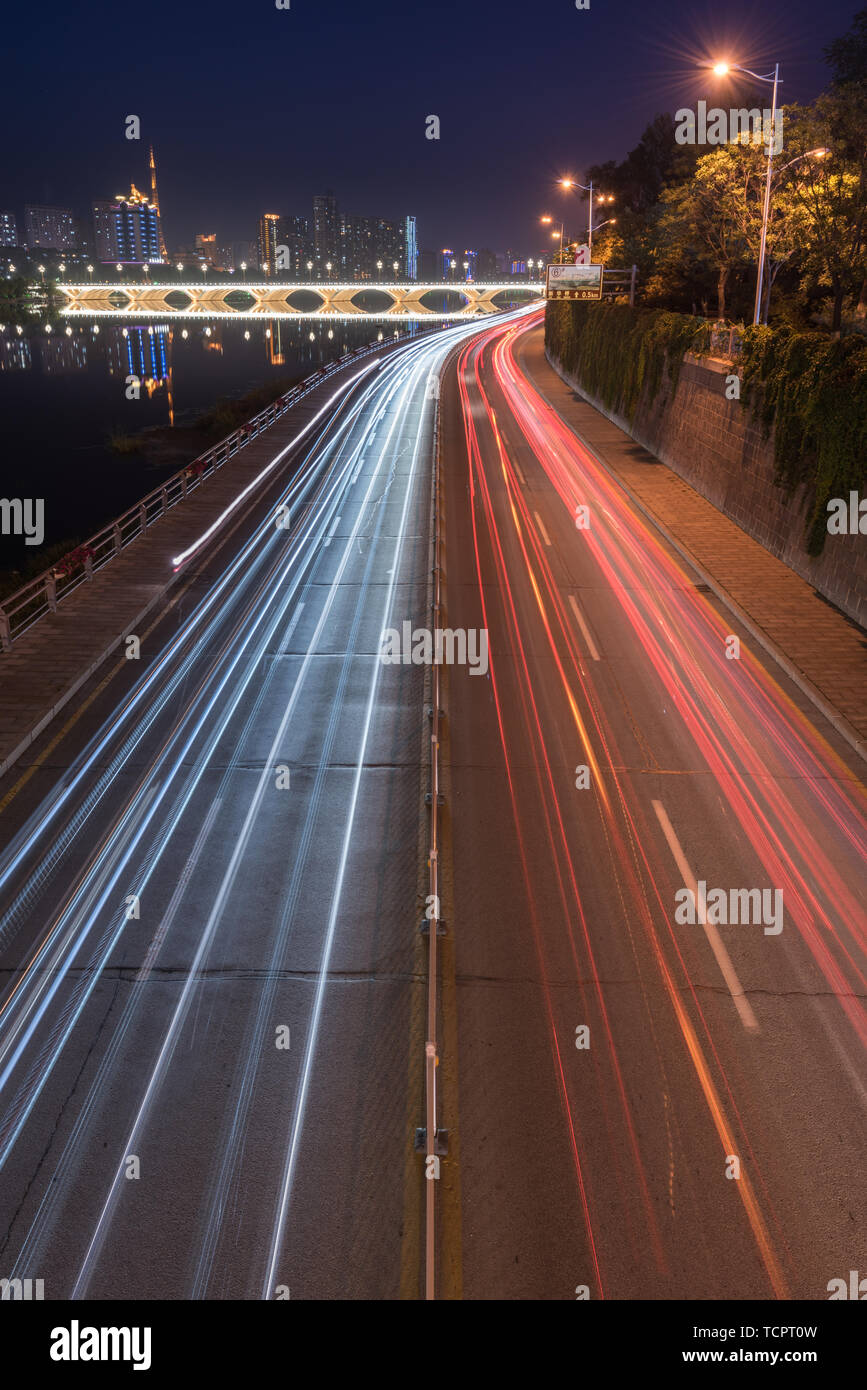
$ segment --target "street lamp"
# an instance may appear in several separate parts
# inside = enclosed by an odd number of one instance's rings
[[[379,277],[381,280],[381,274],[383,266],[383,262],[381,260],[377,260],[376,265]]]
[[[45,268],[43,265],[39,265],[37,268],[40,274],[43,285],[44,283],[44,276]]]
[[[91,282],[92,284],[92,278],[94,270],[94,266],[92,264],[88,264],[86,268],[88,274],[89,274]]]
[[[395,278],[396,280],[398,276],[399,266],[399,262],[396,260],[392,263]]]
[[[723,77],[732,71],[741,72],[761,82],[772,84],[773,88],[770,131],[768,135],[768,153],[762,223],[753,322],[754,326],[760,323],[767,235],[770,207],[778,86],[781,81],[779,77],[779,63],[775,64],[773,73],[765,75],[758,74],[736,64],[729,64],[723,61],[713,65],[713,71],[716,76]]]
[[[245,260],[240,263],[240,267],[242,271],[243,278],[244,284],[246,281],[246,274],[247,264]]]
[[[313,263],[310,259],[306,263],[306,267],[308,271],[308,279],[311,280],[312,276]]]
[[[592,180],[586,186],[568,177],[560,180],[561,187],[568,190],[574,188],[588,192],[589,196],[588,233],[588,249],[592,252],[593,224],[593,195],[594,185]],[[600,204],[607,202],[610,203],[614,201],[614,195],[600,195],[598,200]]]
[[[332,268],[332,262],[328,261],[326,264],[326,270],[329,277],[330,277]]]
[[[200,268],[205,277],[207,273],[207,262],[203,261]]]

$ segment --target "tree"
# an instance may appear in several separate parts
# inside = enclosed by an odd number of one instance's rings
[[[692,181],[664,189],[660,200],[661,211],[657,226],[660,267],[663,271],[673,263],[690,259],[715,273],[718,318],[726,318],[727,291],[732,270],[747,263],[750,250],[744,208],[750,197],[750,189],[754,179],[752,165],[739,157],[740,146],[717,148],[697,161]]]
[[[807,216],[809,228],[800,258],[806,283],[831,290],[831,330],[839,335],[845,299],[856,297],[867,275],[867,142],[863,162],[851,155],[851,141],[857,120],[852,110],[848,87],[820,96],[811,107],[788,107],[787,141],[791,176],[791,192]],[[815,150],[826,150],[824,157],[816,157]]]

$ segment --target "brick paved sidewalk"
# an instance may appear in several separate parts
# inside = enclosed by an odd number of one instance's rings
[[[739,616],[804,691],[815,700],[849,743],[867,759],[867,633],[818,594],[811,585],[761,546],[664,464],[580,397],[559,375],[544,357],[544,331],[541,327],[525,336],[517,356],[535,386],[674,544],[694,562],[720,597],[732,601]]]

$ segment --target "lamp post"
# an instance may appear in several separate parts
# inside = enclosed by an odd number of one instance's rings
[[[555,231],[552,230],[552,238],[556,239],[559,235],[560,247],[561,253],[565,244],[565,224],[561,219],[559,234]],[[554,219],[549,215],[544,215],[540,217],[540,222],[545,225],[552,225]]]
[[[791,159],[777,170],[778,175],[782,174],[786,169],[806,159],[816,158],[820,160],[825,158],[832,152],[824,147],[817,147]],[[769,315],[770,296],[773,282],[768,278],[766,289],[764,293],[764,311],[760,313],[761,322],[767,323]]]
[[[398,277],[399,263],[396,259],[392,264],[393,269],[395,278],[395,281]]]
[[[577,188],[589,193],[588,236],[588,247],[592,254],[594,185],[592,180],[586,186],[568,177],[560,180],[560,185],[565,189]],[[600,205],[606,202],[610,203],[614,201],[614,195],[599,195],[599,201]]]
[[[736,64],[719,62],[713,65],[713,71],[716,76],[722,77],[733,71],[742,72],[756,80],[773,85],[771,116],[771,127],[768,136],[768,152],[762,223],[753,322],[754,326],[760,323],[767,234],[770,208],[778,86],[782,79],[779,78],[779,63],[775,64],[773,73],[765,75],[758,74]]]
[[[86,268],[87,272],[90,277],[90,282],[92,285],[92,278],[94,270],[94,266],[92,264],[88,264]]]
[[[247,282],[246,281],[246,274],[247,264],[245,260],[240,263],[240,267],[242,271],[243,283]]]
[[[382,260],[378,259],[376,263],[378,273],[378,277],[381,281],[382,277],[382,272],[383,264]]]
[[[312,275],[313,263],[310,259],[306,263],[306,267],[308,271],[308,280],[311,281],[312,279]]]
[[[332,262],[328,261],[326,264],[326,271],[329,278],[330,278],[332,267]]]

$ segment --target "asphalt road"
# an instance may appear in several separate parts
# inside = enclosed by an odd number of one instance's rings
[[[828,1281],[867,1268],[867,1195],[863,1181],[867,1023],[867,819],[862,765],[640,514],[549,406],[522,368],[528,320],[518,327],[496,327],[461,353],[443,388],[445,600],[449,627],[489,629],[490,675],[482,679],[457,665],[447,668],[444,839],[451,852],[444,973],[444,1121],[452,1131],[441,1248],[444,1296],[471,1298],[595,1299],[828,1298]],[[678,891],[700,880],[708,889],[782,891],[758,922],[736,898],[739,924],[677,921]]]
[[[32,749],[37,768],[13,797],[24,762],[0,784],[0,902],[0,1276],[44,1279],[46,1298],[390,1298],[419,1296],[422,1168],[410,1141],[421,1116],[423,955],[419,933],[428,752],[424,666],[384,666],[378,656],[383,627],[423,619],[429,599],[433,393],[429,385],[451,344],[479,330],[462,325],[363,365],[310,446],[295,453],[226,539],[221,532],[189,557],[185,593],[65,738],[46,755],[47,736]],[[290,526],[275,524],[285,501]]]
[[[423,1168],[411,1138],[421,1122],[426,952],[417,927],[425,905],[429,666],[379,661],[383,628],[430,625],[432,380],[446,359],[441,398],[445,625],[489,632],[489,670],[444,667],[440,1123],[450,1133],[438,1188],[438,1296],[449,1299],[828,1298],[827,1281],[867,1267],[864,1185],[867,821],[861,764],[638,513],[549,407],[523,367],[527,314],[405,346],[361,375],[240,521],[190,555],[179,594],[132,661],[101,690],[55,747],[47,734],[0,787],[0,1277],[43,1278],[47,1299],[417,1299],[424,1255]],[[768,918],[735,925],[676,921],[677,894],[702,879],[710,889],[767,892]],[[290,528],[274,524],[285,501]]]

